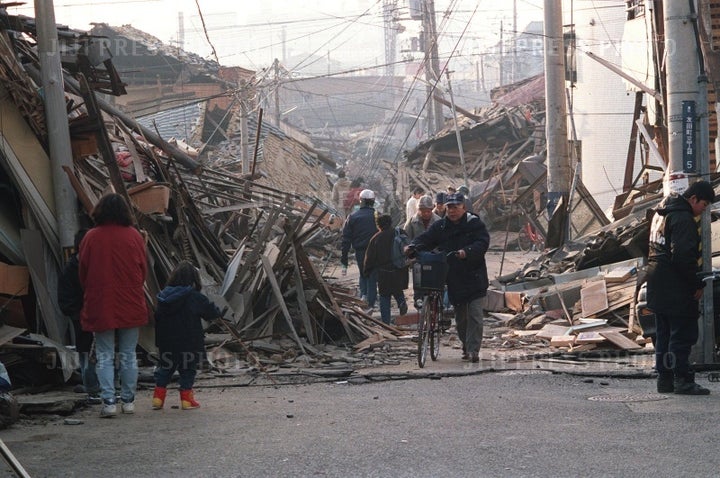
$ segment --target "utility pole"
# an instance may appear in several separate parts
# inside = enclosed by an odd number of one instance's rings
[[[38,54],[40,63],[45,111],[50,153],[50,165],[52,172],[55,207],[55,213],[62,256],[65,260],[69,258],[70,252],[74,246],[74,236],[78,228],[76,197],[62,166],[73,169],[73,163],[62,69],[58,45],[58,39],[53,0],[34,0],[38,41]]]
[[[667,65],[666,82],[668,143],[669,165],[667,171],[668,191],[680,192],[701,173],[709,175],[709,133],[707,123],[707,78],[704,71],[700,71],[698,59],[700,55],[699,42],[696,38],[697,16],[689,2],[676,2],[664,0],[663,5]],[[691,353],[692,362],[709,364],[714,362],[714,321],[712,281],[710,281],[703,296],[702,321],[699,328],[698,340]],[[702,214],[701,233],[703,271],[711,271],[710,210]],[[681,181],[672,181],[681,177]]]
[[[684,164],[684,151],[683,132],[684,128],[683,113],[683,104],[694,104],[697,99],[698,91],[698,55],[689,3],[680,1],[664,0],[663,4],[666,45],[667,70],[666,77],[667,115],[669,165],[668,173],[671,177],[675,173],[697,173],[697,170],[689,171]]]
[[[439,83],[440,77],[440,67],[438,45],[438,40],[436,22],[436,16],[434,0],[428,0],[428,19],[430,27],[431,37],[431,60],[434,79]],[[442,129],[444,125],[443,105],[438,101],[434,101],[435,111],[436,132]],[[442,92],[440,91],[433,92],[441,97],[442,97]]]
[[[503,66],[504,62],[504,48],[503,41],[504,43],[503,34],[503,22],[501,19],[500,24],[500,32],[499,55],[499,74],[498,72],[499,79],[498,86],[502,86],[504,83],[504,70]]]
[[[513,31],[512,54],[512,58],[511,75],[512,83],[515,83],[517,80],[516,76],[517,70],[517,12],[517,0],[513,0]]]
[[[279,60],[276,58],[274,62],[275,86],[275,93],[274,97],[275,103],[275,122],[276,126],[280,127],[280,87],[281,87],[279,70]]]
[[[184,22],[184,12],[179,10],[178,15],[178,37],[177,41],[179,50],[184,50],[184,41],[185,37]]]
[[[567,199],[570,188],[571,170],[568,150],[567,127],[567,111],[565,95],[565,77],[564,52],[562,30],[562,0],[544,0],[544,55],[546,106],[547,175],[548,198],[547,209],[550,218],[562,198]]]
[[[424,38],[425,63],[426,79],[431,85],[435,85],[439,82],[440,76],[440,72],[436,25],[434,0],[423,0],[423,14],[422,18]],[[431,122],[429,129],[433,129],[430,135],[443,128],[444,122],[442,104],[432,98],[433,93],[442,96],[439,90],[428,86],[426,90],[430,96],[430,102],[428,110],[433,109],[432,114],[428,111],[428,121]]]
[[[426,116],[428,138],[432,137],[436,130],[434,114],[435,110],[433,106],[433,79],[431,59],[431,37],[428,19],[428,10],[427,3],[423,1],[422,14],[422,29],[423,37],[424,65],[426,84],[426,96],[428,100]]]
[[[391,77],[395,75],[395,68],[397,45],[397,39],[398,33],[396,21],[397,5],[397,0],[383,0],[383,13],[384,29],[385,51],[385,75]]]

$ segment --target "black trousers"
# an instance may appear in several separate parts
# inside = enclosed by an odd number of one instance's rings
[[[690,372],[689,359],[691,348],[697,342],[699,333],[698,322],[698,316],[682,316],[670,315],[656,312],[656,333],[655,348],[656,368],[659,374],[672,372],[676,377],[684,377]]]

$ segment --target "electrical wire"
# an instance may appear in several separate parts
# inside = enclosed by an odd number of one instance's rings
[[[198,12],[202,25],[203,30],[208,43],[210,45],[212,53],[217,63],[220,64],[220,63],[215,47],[210,39],[201,8],[199,2],[199,0],[195,0]]]

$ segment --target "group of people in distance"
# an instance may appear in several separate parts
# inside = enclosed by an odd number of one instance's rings
[[[696,220],[715,200],[714,188],[706,181],[693,182],[682,194],[672,194],[665,198],[656,209],[651,225],[647,274],[648,306],[656,315],[656,334],[653,338],[656,350],[657,392],[707,396],[711,391],[695,382],[689,359],[691,347],[698,341],[699,300],[705,286],[698,276],[701,242]],[[449,301],[454,307],[457,332],[462,344],[463,359],[478,362],[482,336],[488,281],[485,254],[489,246],[489,232],[482,220],[470,210],[466,186],[437,193],[434,200],[420,187],[415,188],[406,204],[406,221],[403,227],[410,243],[403,248],[408,257],[417,251],[457,252],[448,256],[447,294]],[[394,296],[402,315],[408,310],[403,290],[408,286],[408,267],[397,267],[391,259],[395,233],[389,215],[374,215],[374,191],[363,190],[360,211],[350,214],[344,226],[341,259],[342,264],[347,267],[349,250],[354,248],[360,274],[361,295],[371,309],[375,303],[375,284],[379,284],[381,317],[384,323],[391,323],[390,300]]]
[[[405,314],[408,308],[403,291],[408,287],[408,265],[398,266],[392,257],[396,234],[407,235],[408,244],[403,246],[403,253],[410,258],[416,251],[429,251],[456,252],[448,258],[447,292],[449,301],[454,307],[457,332],[462,345],[462,359],[478,363],[482,338],[483,320],[488,282],[485,254],[489,246],[489,233],[483,221],[469,210],[468,187],[462,185],[457,191],[453,188],[436,194],[434,200],[420,187],[415,188],[406,205],[406,221],[403,228],[392,228],[392,218],[388,215],[376,215],[374,207],[375,194],[372,190],[364,190],[360,192],[361,202],[359,210],[350,214],[347,218],[343,228],[341,252],[341,264],[347,269],[349,251],[354,249],[360,275],[359,283],[361,298],[367,302],[369,312],[374,308],[377,296],[376,286],[379,291],[381,320],[385,323],[391,324],[391,298],[395,298],[401,315]]]
[[[348,179],[344,170],[338,171],[338,179],[333,186],[331,195],[332,201],[338,211],[343,213],[346,218],[352,212],[358,209],[361,203],[360,198],[360,193],[363,189],[364,178],[360,177],[352,180]]]
[[[135,228],[131,209],[124,197],[118,194],[108,194],[101,198],[90,214],[95,227],[77,232],[75,240],[75,252],[65,265],[57,291],[59,305],[63,313],[71,318],[80,357],[81,379],[90,404],[102,404],[99,417],[108,418],[118,415],[118,409],[125,414],[134,414],[138,375],[136,350],[141,327],[148,324],[149,318],[144,286],[148,269],[145,237]],[[199,272],[191,262],[180,261],[168,278],[165,287],[158,295],[155,316],[155,335],[158,354],[154,375],[156,384],[152,401],[152,409],[163,409],[167,387],[174,372],[178,370],[181,408],[187,410],[200,407],[193,394],[194,379],[204,351],[204,335],[201,319],[212,320],[220,317],[220,310],[203,295]],[[116,377],[116,358],[119,367]]]

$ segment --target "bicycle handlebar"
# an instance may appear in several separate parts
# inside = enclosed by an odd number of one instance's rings
[[[700,272],[696,273],[696,276],[702,280],[705,281],[711,280],[720,279],[720,271],[702,271],[704,272]]]

